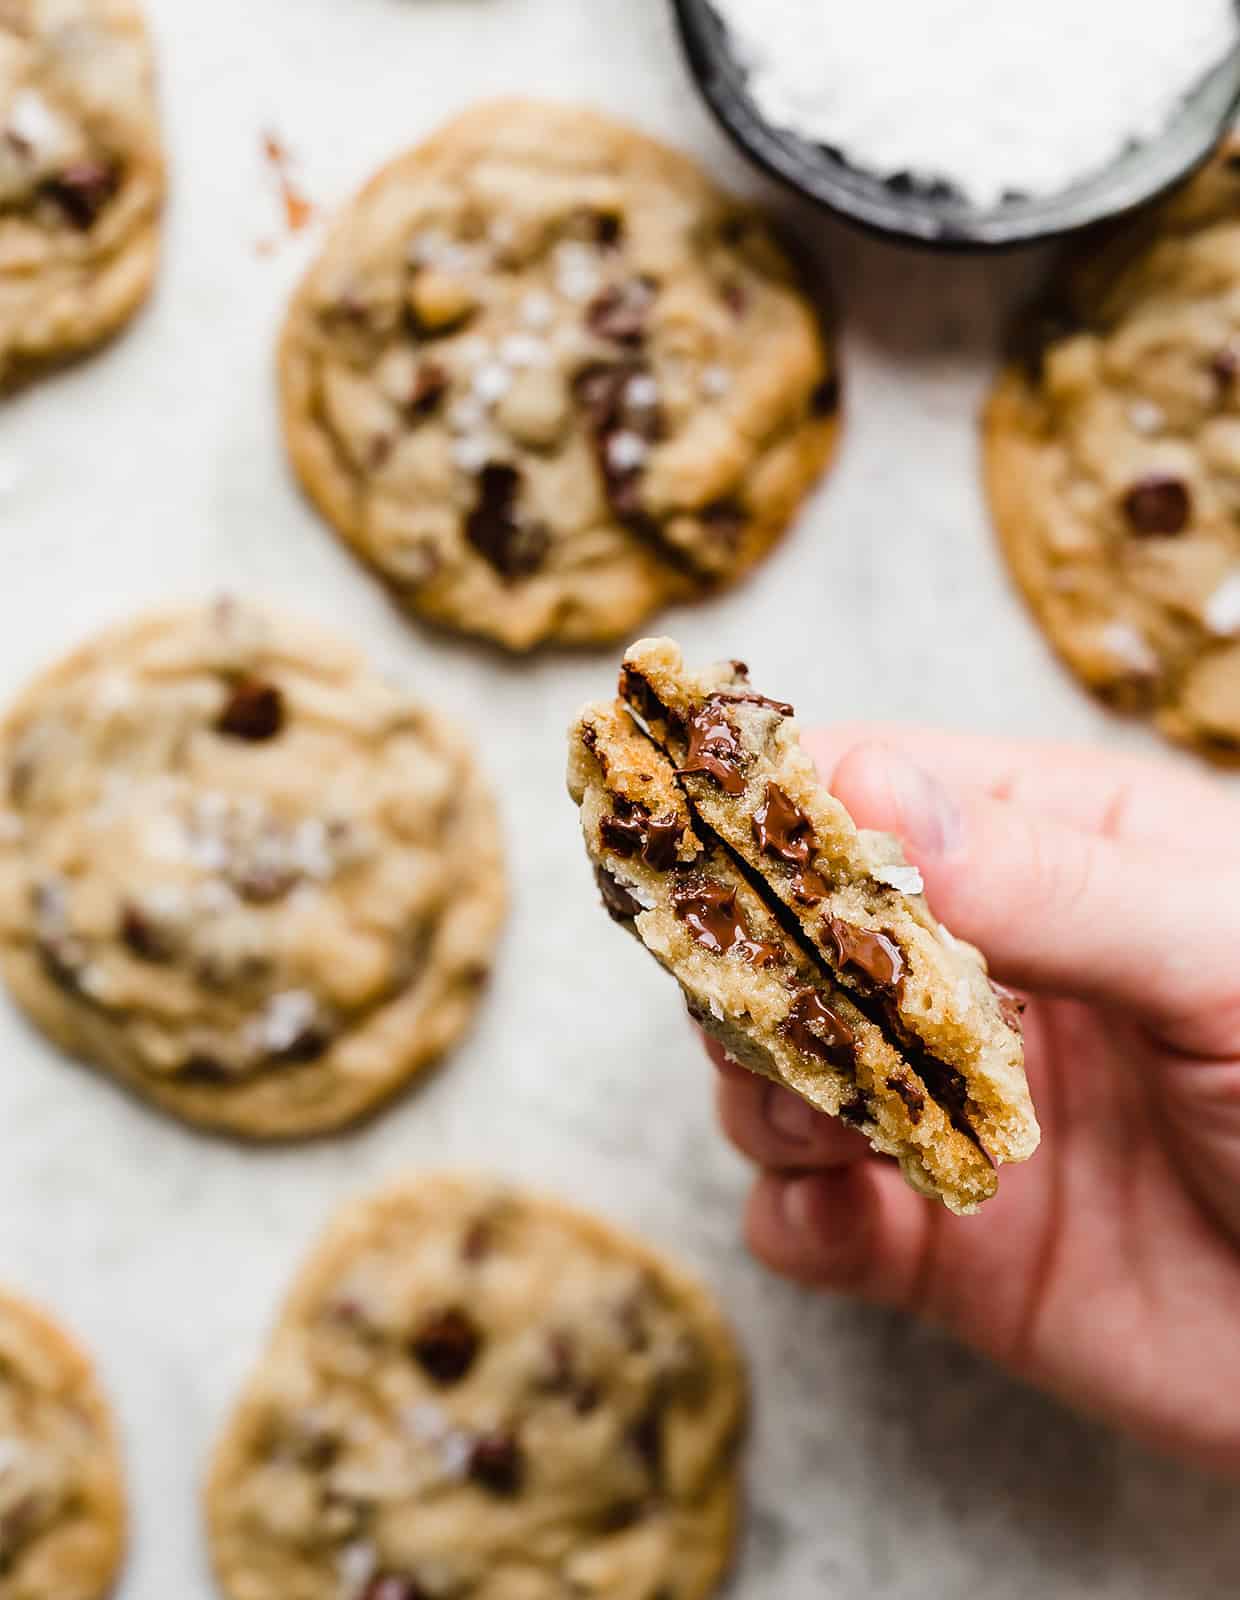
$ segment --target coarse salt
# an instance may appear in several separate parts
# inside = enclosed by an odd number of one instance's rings
[[[1229,637],[1240,632],[1240,570],[1230,574],[1219,584],[1205,605],[1204,612],[1206,622],[1212,632],[1223,637]]]
[[[924,892],[924,883],[921,873],[916,867],[907,865],[889,865],[878,869],[874,874],[876,880],[904,894],[917,895]]]
[[[1108,165],[1129,146],[1156,138],[1200,80],[1240,39],[1240,19],[1232,0],[1185,0],[1178,6],[1133,6],[1129,0],[1041,0],[1034,6],[1007,0],[868,0],[862,5],[831,5],[822,0],[711,0],[728,27],[757,105],[770,123],[840,151],[854,166],[882,177],[904,175],[947,182],[975,205],[989,207],[1009,194],[1052,195]]]

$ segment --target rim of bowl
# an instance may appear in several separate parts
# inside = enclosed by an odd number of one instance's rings
[[[1103,169],[1056,195],[1015,199],[990,209],[978,209],[954,197],[922,189],[892,187],[892,182],[847,165],[838,154],[766,122],[747,90],[744,71],[729,45],[726,27],[707,0],[672,0],[682,45],[691,74],[713,115],[735,144],[764,171],[849,222],[891,240],[953,252],[1001,249],[1059,238],[1132,211],[1172,190],[1205,162],[1224,139],[1240,103],[1240,43],[1208,72],[1157,139],[1133,147]]]

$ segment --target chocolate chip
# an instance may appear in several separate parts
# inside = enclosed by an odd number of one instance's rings
[[[420,420],[432,415],[438,407],[447,389],[449,380],[447,372],[438,362],[426,361],[421,363],[417,369],[412,387],[405,403],[405,409],[412,418]]]
[[[739,280],[728,278],[720,284],[720,295],[728,309],[738,318],[744,316],[749,306],[749,296],[746,287]]]
[[[926,1103],[925,1095],[912,1084],[904,1073],[893,1073],[886,1078],[886,1086],[902,1100],[909,1114],[910,1119],[915,1126],[920,1122]]]
[[[324,1055],[332,1043],[332,1035],[322,1020],[312,1020],[297,1030],[292,1037],[267,1053],[267,1059],[272,1062],[292,1065],[313,1063]]]
[[[744,751],[736,731],[717,703],[709,699],[689,720],[687,757],[676,775],[681,776],[703,773],[713,778],[728,795],[736,796],[744,793],[745,781],[740,770],[744,757]]]
[[[804,1053],[815,1056],[837,1066],[850,1066],[855,1059],[856,1040],[853,1030],[835,1010],[826,1004],[816,990],[806,989],[797,996],[780,1026],[780,1032]]]
[[[150,963],[162,963],[170,960],[174,952],[166,932],[162,930],[135,905],[127,904],[121,912],[120,936],[127,948],[140,960]]]
[[[671,721],[671,713],[665,710],[648,680],[633,668],[626,664],[621,668],[618,687],[620,698],[649,725],[666,718]]]
[[[653,817],[648,808],[638,802],[631,802],[617,795],[614,814],[603,818],[600,823],[600,836],[604,845],[625,858],[630,858],[639,853],[650,866],[662,872],[675,864],[679,847],[685,831],[685,824],[673,816]]]
[[[236,682],[214,725],[216,733],[248,742],[265,742],[277,736],[284,726],[285,714],[283,695],[276,686],[260,680],[247,678]]]
[[[74,227],[84,231],[90,228],[119,188],[119,172],[115,166],[101,161],[84,160],[72,164],[59,173],[45,180],[42,186],[43,191],[59,208]]]
[[[629,1443],[656,1482],[661,1479],[664,1459],[664,1409],[661,1400],[655,1398],[630,1428],[628,1434]]]
[[[387,434],[377,434],[371,438],[366,448],[366,464],[371,471],[379,471],[390,458],[394,447],[394,442],[391,436]]]
[[[649,314],[658,292],[658,281],[643,275],[605,289],[591,301],[586,310],[586,324],[595,337],[611,342],[634,347],[640,345],[645,339]]]
[[[763,802],[754,814],[751,823],[755,841],[762,852],[796,867],[806,867],[816,842],[816,837],[810,817],[774,782],[768,781]]]
[[[1174,536],[1182,532],[1188,523],[1191,511],[1191,502],[1188,487],[1180,478],[1168,473],[1151,473],[1136,482],[1126,493],[1123,500],[1123,508],[1133,531],[1141,536]]]
[[[360,1594],[359,1600],[429,1600],[427,1593],[415,1579],[408,1575],[389,1572],[383,1572],[372,1577]]]
[[[594,240],[602,249],[616,249],[622,241],[624,233],[624,224],[621,216],[615,212],[593,211],[590,215]]]
[[[424,1322],[412,1341],[411,1350],[415,1359],[432,1380],[441,1387],[449,1387],[462,1381],[472,1368],[480,1352],[482,1341],[480,1331],[467,1313],[457,1308],[448,1308],[433,1314]]]
[[[502,577],[511,580],[531,575],[541,566],[549,544],[548,532],[541,524],[524,521],[518,514],[516,506],[522,479],[517,469],[507,463],[491,462],[484,467],[479,478],[479,496],[474,508],[467,517],[465,531],[468,542]]]
[[[595,868],[596,881],[606,908],[613,919],[622,922],[630,920],[640,914],[643,908],[627,889],[609,872],[601,866]]]
[[[646,389],[653,384],[653,376],[644,365],[636,361],[620,363],[590,363],[574,379],[574,395],[586,418],[595,457],[610,507],[622,521],[644,517],[641,490],[645,467],[640,446],[655,443],[663,434],[663,416],[657,397],[652,401],[646,397]],[[614,447],[622,437],[629,448],[627,456]]]
[[[810,415],[821,419],[835,415],[839,410],[841,395],[841,387],[838,375],[832,373],[819,382],[812,391],[809,400]]]
[[[905,961],[899,946],[885,934],[859,928],[836,917],[826,917],[823,929],[833,945],[837,962],[841,967],[857,969],[872,983],[882,989],[893,990],[897,988],[905,972]]]
[[[178,1070],[178,1078],[185,1082],[216,1086],[236,1081],[236,1074],[217,1058],[200,1051],[192,1053],[185,1058]]]
[[[841,1105],[839,1112],[840,1120],[852,1127],[863,1128],[869,1116],[869,1110],[865,1098],[859,1095],[853,1099]]]
[[[749,513],[741,503],[733,498],[723,498],[709,504],[698,513],[699,524],[714,539],[732,551],[737,550],[750,521]]]
[[[1211,359],[1209,366],[1211,374],[1220,392],[1224,395],[1230,393],[1240,370],[1240,352],[1235,345],[1227,345],[1218,350]]]
[[[623,1532],[635,1526],[646,1514],[645,1504],[638,1500],[624,1500],[615,1502],[603,1509],[593,1523],[595,1530],[602,1535],[612,1535]]]
[[[716,880],[695,873],[673,886],[671,897],[675,916],[686,924],[694,941],[717,954],[725,955],[735,950],[749,965],[759,968],[782,964],[787,958],[779,945],[751,939],[744,916],[737,904],[737,891]]]
[[[474,1442],[469,1459],[468,1472],[470,1479],[495,1496],[509,1498],[519,1494],[523,1484],[525,1471],[524,1457],[516,1437],[510,1432],[498,1430],[480,1437]]]
[[[247,862],[239,870],[229,873],[229,880],[245,900],[254,904],[270,904],[282,898],[293,888],[300,876],[293,868],[266,862]]]
[[[478,1265],[490,1255],[494,1247],[494,1226],[491,1218],[481,1217],[474,1221],[467,1229],[461,1244],[461,1257],[468,1265]]]

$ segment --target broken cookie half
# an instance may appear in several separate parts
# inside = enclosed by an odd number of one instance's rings
[[[799,741],[791,706],[756,694],[739,662],[689,673],[675,644],[643,640],[625,656],[619,701],[588,707],[571,730],[569,780],[605,905],[679,981],[692,1015],[746,1067],[794,1090],[815,1106],[864,1130],[875,1149],[896,1157],[911,1185],[959,1212],[970,1212],[997,1190],[997,1165],[1031,1156],[1040,1136],[1024,1075],[1019,1016],[1013,1000],[989,981],[982,956],[938,925],[922,896],[919,876],[891,837],[859,830],[842,805],[824,789]]]

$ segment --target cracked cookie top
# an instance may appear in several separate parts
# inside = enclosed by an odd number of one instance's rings
[[[73,354],[105,338],[127,320],[149,291],[156,264],[163,171],[149,43],[140,11],[128,0],[0,0],[0,387],[24,375],[29,367]]]
[[[739,575],[768,549],[827,460],[836,429],[839,389],[815,314],[765,223],[719,191],[690,160],[589,110],[519,101],[477,107],[380,172],[344,214],[290,309],[280,357],[285,433],[298,474],[321,510],[415,612],[513,648],[615,638],[666,599],[697,593]]]
[[[372,1108],[445,1047],[465,1026],[486,975],[505,894],[493,804],[462,741],[436,717],[374,676],[340,640],[233,601],[212,607],[155,615],[105,634],[36,681],[9,715],[0,740],[0,962],[18,1000],[68,1049],[110,1069],[132,1087],[189,1120],[258,1137],[308,1133],[339,1125]]]
[[[487,1181],[432,1176],[402,1181],[345,1211],[305,1266],[261,1363],[217,1451],[208,1489],[210,1542],[217,1575],[234,1600],[441,1600],[705,1600],[729,1564],[738,1496],[735,1449],[743,1405],[744,1378],[733,1339],[708,1295],[670,1264],[595,1218]]]

